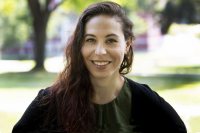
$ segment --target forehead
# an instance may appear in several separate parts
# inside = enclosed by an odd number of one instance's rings
[[[88,33],[92,34],[93,33],[97,33],[95,32],[102,33],[109,32],[117,34],[115,33],[122,33],[122,27],[120,21],[115,17],[110,16],[106,15],[98,15],[100,16],[96,16],[92,18],[86,23],[85,31],[86,35]]]

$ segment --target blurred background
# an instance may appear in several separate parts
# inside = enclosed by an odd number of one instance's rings
[[[30,103],[35,97],[40,89],[50,86],[55,80],[58,74],[62,69],[64,65],[63,59],[64,51],[68,37],[72,34],[78,18],[83,9],[93,2],[97,2],[101,0],[44,0],[1,0],[0,3],[0,133],[10,133],[14,124],[18,121],[25,110]],[[136,81],[148,84],[171,104],[176,110],[184,121],[187,127],[189,133],[200,133],[200,129],[199,125],[200,121],[200,0],[114,0],[124,7],[129,17],[134,22],[134,31],[136,38],[134,45],[134,61],[132,71],[126,76]]]

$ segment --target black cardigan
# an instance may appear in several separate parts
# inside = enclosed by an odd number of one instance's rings
[[[150,89],[147,85],[138,83],[129,79],[127,79],[128,82],[132,92],[132,116],[130,121],[131,123],[132,124],[136,126],[134,129],[133,133],[187,133],[186,127],[181,119],[174,109],[161,97],[154,91]],[[39,102],[41,98],[49,93],[48,89],[43,89],[39,91],[38,95],[29,106],[26,110],[21,119],[17,122],[12,131],[12,133],[51,133],[55,133],[53,130],[49,131],[44,131],[46,130],[40,128],[40,124],[41,125],[44,118],[42,114],[44,114],[47,109],[47,107],[43,107],[39,106]],[[56,124],[54,124],[52,129],[56,129]]]

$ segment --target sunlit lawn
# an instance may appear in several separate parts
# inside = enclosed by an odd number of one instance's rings
[[[37,94],[39,90],[46,87],[51,85],[56,78],[57,74],[55,73],[39,72],[35,73],[31,72],[24,72],[20,73],[5,73],[0,74],[0,133],[10,133],[14,124],[18,121],[21,116],[26,108],[34,98]],[[134,76],[129,75],[129,77],[139,82],[145,83],[149,85],[153,89],[166,99],[177,111],[180,115],[186,124],[190,133],[196,133],[200,132],[200,126],[199,128],[200,118],[200,76],[176,76],[172,75],[148,76],[144,77],[140,76]],[[16,66],[12,66],[13,68]]]
[[[36,96],[39,89],[44,88],[50,85],[55,80],[56,74],[43,72],[38,73],[9,73],[0,75],[0,104],[1,104],[0,108],[2,108],[0,111],[0,129],[1,133],[7,133],[11,132],[12,127],[20,117],[26,107],[32,100]],[[198,78],[188,80],[187,77],[180,78],[166,77],[142,77],[128,76],[137,81],[150,84],[151,87],[153,88],[169,102],[176,107],[178,111],[190,129],[191,133],[197,133],[197,131],[200,131],[200,128],[197,126],[200,121],[200,116],[191,115],[190,119],[189,117],[183,115],[188,115],[187,112],[180,110],[179,106],[189,107],[190,106],[200,106],[200,83],[198,82]]]
[[[152,88],[156,91],[174,107],[184,121],[188,129],[188,133],[200,133],[200,129],[199,125],[200,121],[200,77],[196,76],[193,77],[191,76],[188,77],[184,76],[165,75],[165,76],[137,77],[132,76],[132,78],[140,82],[149,84]]]
[[[43,72],[36,73],[28,72],[29,73],[25,72],[21,73],[12,73],[0,74],[0,133],[10,133],[13,126],[20,117],[26,108],[37,94],[40,88],[41,89],[51,85],[55,79],[56,78],[56,74]]]
[[[172,90],[162,90],[158,91],[160,95],[164,97],[176,110],[183,119],[186,125],[187,125],[188,131],[190,133],[199,133],[200,131],[199,122],[200,124],[200,83],[194,83],[194,84],[182,86],[181,88],[175,88]]]

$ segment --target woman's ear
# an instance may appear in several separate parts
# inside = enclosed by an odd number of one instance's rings
[[[126,47],[125,51],[126,49],[125,53],[127,54],[129,50],[132,43],[132,39],[130,38],[129,37],[126,41]]]

